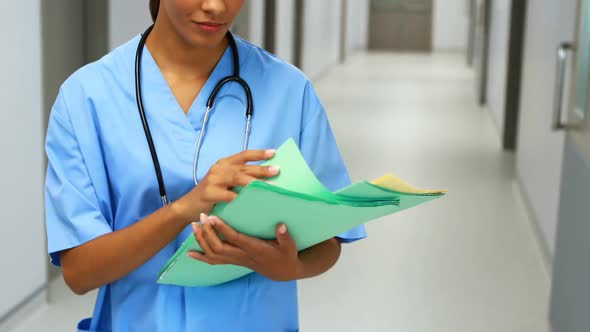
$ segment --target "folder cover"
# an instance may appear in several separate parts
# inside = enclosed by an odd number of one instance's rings
[[[252,182],[243,188],[234,188],[238,195],[232,202],[217,204],[210,214],[220,218],[237,231],[252,236],[264,239],[275,239],[276,224],[285,223],[296,243],[299,251],[303,250],[367,222],[438,198],[446,194],[445,190],[423,190],[415,188],[392,175],[386,175],[371,182],[361,181],[335,192],[328,190],[315,176],[307,164],[294,141],[290,139],[276,150],[275,157],[261,164],[280,167],[280,174],[266,181],[258,180]],[[194,236],[189,236],[181,246],[160,271],[158,283],[190,287],[218,285],[238,278],[253,272],[245,267],[231,265],[210,265],[187,256],[189,251],[202,251]]]

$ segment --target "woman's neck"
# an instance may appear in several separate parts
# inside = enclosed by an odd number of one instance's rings
[[[162,72],[170,72],[183,77],[185,79],[207,78],[211,73],[227,47],[228,42],[226,37],[216,48],[194,46],[189,44],[179,36],[169,22],[165,19],[159,19],[147,39],[146,45],[157,64]]]

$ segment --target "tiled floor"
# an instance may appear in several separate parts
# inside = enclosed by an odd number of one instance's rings
[[[300,285],[300,316],[302,331],[497,332],[548,332],[546,320],[549,284],[547,274],[529,228],[524,209],[514,194],[512,155],[501,151],[497,132],[487,112],[475,106],[473,73],[464,65],[463,56],[452,54],[422,55],[360,54],[350,58],[346,64],[336,67],[316,83],[316,88],[328,112],[342,152],[354,179],[374,178],[390,171],[418,186],[450,189],[449,196],[424,206],[386,218],[368,225],[369,239],[345,247],[340,263],[331,271],[315,279],[302,281]],[[60,281],[52,285],[53,300],[50,305],[39,310],[13,332],[38,331],[72,331],[76,320],[91,313],[94,294],[78,297],[72,296]]]

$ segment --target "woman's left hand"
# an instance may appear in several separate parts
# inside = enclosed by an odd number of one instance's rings
[[[193,231],[196,239],[203,250],[203,253],[193,251],[188,254],[193,258],[212,265],[229,264],[243,266],[253,270],[274,281],[285,281],[298,279],[301,275],[302,264],[299,258],[296,243],[289,233],[285,224],[278,224],[276,231],[277,240],[264,240],[248,236],[236,231],[219,218],[201,214],[201,226],[193,222]]]

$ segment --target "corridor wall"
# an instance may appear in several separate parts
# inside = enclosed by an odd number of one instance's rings
[[[302,37],[302,49],[301,66],[304,72],[312,79],[316,78],[327,69],[337,63],[340,57],[340,41],[342,0],[323,0],[321,1],[304,1],[303,12]]]
[[[0,80],[0,109],[2,109],[2,119],[0,123],[0,142],[2,154],[2,163],[0,167],[0,182],[5,190],[0,195],[1,206],[0,211],[0,258],[2,262],[0,306],[0,322],[6,319],[8,314],[46,287],[47,273],[45,241],[43,193],[42,188],[44,170],[43,147],[43,106],[42,79],[41,0],[28,0],[26,1],[6,1],[2,9],[7,13],[0,22],[0,29],[2,36],[3,50],[0,54],[0,61],[5,64]]]

